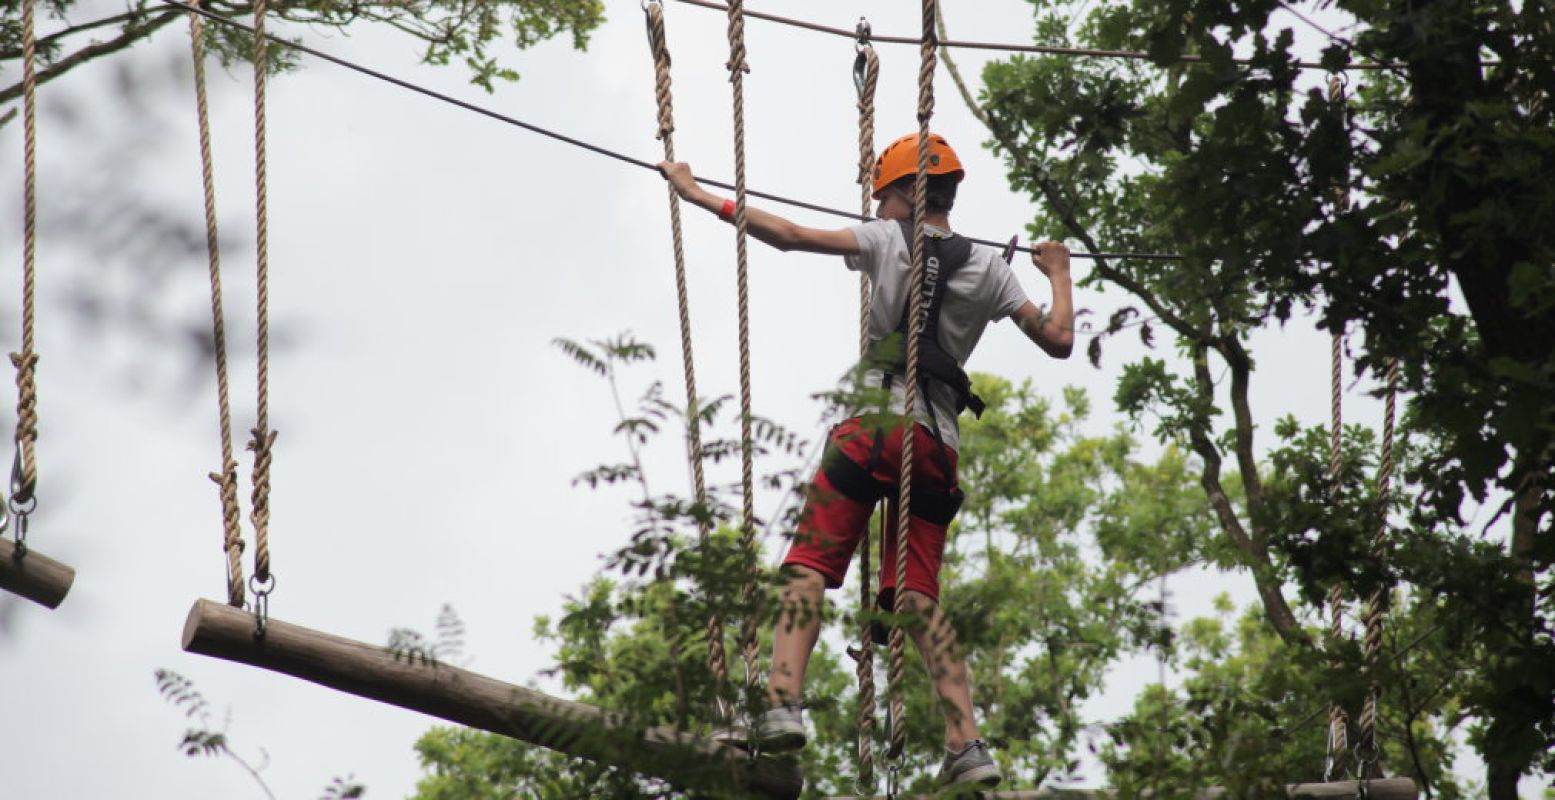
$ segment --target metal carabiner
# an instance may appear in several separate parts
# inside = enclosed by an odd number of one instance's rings
[[[23,467],[22,446],[18,441],[13,461],[10,479],[10,492],[11,496],[7,504],[14,513],[23,515],[31,512],[36,505],[36,497],[33,491],[34,487],[27,484]]]
[[[263,642],[267,633],[268,613],[268,599],[271,592],[275,589],[277,582],[275,574],[271,571],[262,582],[257,575],[250,576],[249,585],[253,598],[253,606],[256,619],[256,625],[253,635],[256,642]]]
[[[650,6],[659,6],[662,15],[662,6],[658,0],[642,0],[641,7],[645,14],[645,28],[651,55],[656,57],[659,50],[659,42],[654,33],[654,28],[649,10]],[[666,58],[668,56],[666,47]]]
[[[1018,233],[1010,239],[1003,251],[1002,256],[1003,260],[1008,264],[1012,264],[1014,255],[1018,244],[1019,238]]]
[[[868,57],[865,51],[870,45],[871,28],[866,19],[861,17],[856,30],[856,41],[855,46],[856,56],[853,68],[853,76],[857,93],[862,97],[865,91],[865,87],[868,75]]]

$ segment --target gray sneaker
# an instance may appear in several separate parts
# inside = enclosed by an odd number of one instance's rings
[[[970,741],[958,752],[947,752],[938,779],[942,786],[957,786],[971,784],[979,784],[986,787],[993,787],[1002,781],[1002,774],[992,757],[985,742],[979,739]]]
[[[799,703],[786,703],[769,709],[758,717],[755,722],[755,742],[761,751],[769,753],[779,753],[795,751],[801,749],[805,746],[807,739],[803,718],[803,705]]]

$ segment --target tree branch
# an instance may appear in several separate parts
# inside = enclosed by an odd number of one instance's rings
[[[1235,426],[1235,451],[1241,480],[1249,507],[1254,510],[1262,507],[1265,497],[1254,449],[1254,423],[1249,399],[1251,360],[1243,345],[1231,332],[1218,339],[1216,349],[1227,362],[1231,376],[1230,398]],[[1253,522],[1252,540],[1261,549],[1267,544],[1268,536],[1256,522],[1260,515],[1255,511],[1251,515]]]
[[[40,51],[61,40],[80,33],[116,24],[138,20],[144,17],[145,13],[141,11],[132,11],[121,14],[96,20],[67,28],[37,39],[37,45]],[[0,60],[11,60],[21,58],[22,50],[18,48],[9,50],[0,50]]]
[[[1223,530],[1244,557],[1244,562],[1250,569],[1267,618],[1279,636],[1289,644],[1310,645],[1310,641],[1298,623],[1286,600],[1266,550],[1246,531],[1220,481],[1222,456],[1203,425],[1190,428],[1189,438],[1191,446],[1204,462],[1201,474],[1201,483]],[[1195,386],[1200,404],[1209,405],[1213,403],[1213,381],[1207,361],[1208,345],[1194,344],[1193,349]]]
[[[168,12],[147,19],[142,23],[129,25],[115,38],[85,46],[63,59],[38,72],[36,77],[38,84],[44,84],[65,74],[77,67],[98,57],[123,50],[144,39],[183,15],[178,12]],[[18,82],[0,91],[0,103],[9,102],[22,94],[22,84]]]

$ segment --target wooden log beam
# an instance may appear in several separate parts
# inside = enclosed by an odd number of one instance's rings
[[[30,547],[25,549],[25,555],[18,558],[18,549],[13,541],[0,538],[0,588],[34,601],[51,609],[59,606],[72,586],[76,571],[72,567],[49,558]]]
[[[256,617],[242,610],[204,598],[193,604],[183,632],[183,650],[280,672],[352,694],[435,716],[441,719],[511,737],[569,755],[621,767],[635,773],[661,779],[685,790],[737,790],[758,796],[787,800],[799,797],[804,779],[796,763],[764,759],[751,760],[743,751],[668,728],[629,726],[620,716],[589,706],[556,698],[444,664],[270,619],[262,642],[254,637]]]
[[[1112,800],[1116,794],[1106,790],[1043,788],[1034,790],[985,792],[969,795],[957,795],[979,798],[983,800]],[[1359,797],[1360,781],[1337,782],[1288,785],[1285,798],[1345,798],[1349,800]],[[1409,778],[1388,778],[1367,781],[1365,797],[1371,800],[1415,800],[1418,793],[1415,783]],[[1196,793],[1197,800],[1221,800],[1229,795],[1223,788],[1212,788]],[[874,797],[844,797],[825,798],[825,800],[884,800],[884,796]],[[937,795],[915,795],[901,800],[929,800]]]

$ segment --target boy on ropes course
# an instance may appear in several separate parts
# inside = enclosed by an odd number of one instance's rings
[[[1067,358],[1073,349],[1073,307],[1069,249],[1058,241],[1034,246],[1032,262],[1051,284],[1054,305],[1047,314],[1030,301],[1010,267],[996,250],[952,234],[948,218],[964,171],[955,152],[941,136],[930,135],[922,325],[919,330],[920,403],[915,408],[913,480],[902,609],[919,620],[909,631],[928,667],[946,717],[946,756],[939,776],[941,783],[996,785],[1003,777],[978,733],[971,698],[971,678],[939,606],[939,577],[948,526],[964,498],[957,484],[958,413],[968,408],[980,414],[983,407],[962,367],[990,322],[1008,317],[1040,348],[1054,358]],[[911,133],[888,145],[876,160],[872,184],[878,219],[838,231],[806,228],[772,213],[747,208],[747,225],[752,236],[778,249],[842,255],[847,268],[868,275],[872,289],[865,385],[890,391],[894,416],[852,417],[831,430],[827,452],[809,490],[793,545],[784,562],[785,580],[768,688],[770,708],[755,721],[754,741],[765,753],[798,750],[806,743],[802,701],[805,670],[821,628],[820,610],[824,589],[841,587],[851,557],[865,533],[873,506],[884,496],[895,502],[901,460],[904,359],[902,341],[908,328],[914,181],[919,135]],[[658,166],[682,198],[729,220],[735,203],[703,190],[687,164],[665,161]],[[881,563],[881,608],[892,609],[897,540],[895,511],[886,514]]]

